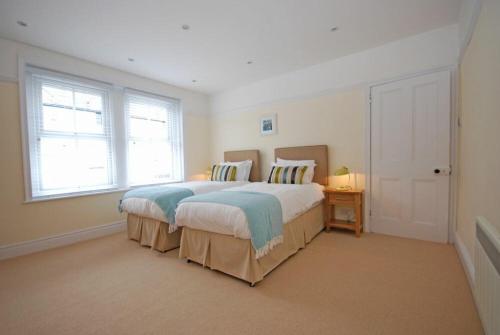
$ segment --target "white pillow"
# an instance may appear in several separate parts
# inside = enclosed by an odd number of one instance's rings
[[[237,167],[237,171],[236,180],[239,181],[248,181],[249,179],[250,174],[252,166],[252,160],[245,160],[247,161],[231,162],[223,162],[219,164],[236,166]]]
[[[305,173],[303,181],[304,184],[311,184],[314,176],[314,169],[316,165],[314,160],[284,160],[286,159],[277,158],[277,162],[276,165],[281,166],[308,166],[308,167]]]

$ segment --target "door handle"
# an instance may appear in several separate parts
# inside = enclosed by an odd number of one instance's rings
[[[436,175],[448,176],[451,175],[451,168],[449,167],[438,167],[440,168],[435,168],[433,169],[433,173]]]

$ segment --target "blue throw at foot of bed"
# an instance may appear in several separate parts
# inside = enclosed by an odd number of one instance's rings
[[[175,211],[179,202],[183,199],[193,195],[193,191],[187,188],[171,186],[153,186],[149,187],[143,187],[131,190],[125,193],[120,202],[119,210],[122,210],[121,205],[121,201],[132,198],[147,199],[153,202],[160,207],[168,221],[167,223],[171,225],[175,225]]]
[[[256,253],[257,259],[265,255],[275,246],[283,242],[283,237],[282,233],[283,227],[282,210],[280,201],[275,196],[264,193],[237,191],[220,191],[189,197],[180,201],[180,203],[197,202],[215,203],[238,207],[245,213],[251,235],[251,241]]]

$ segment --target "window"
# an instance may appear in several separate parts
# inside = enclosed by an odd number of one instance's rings
[[[76,194],[100,192],[126,188],[130,186],[181,181],[183,177],[181,114],[179,101],[177,100],[126,89],[116,88],[108,84],[27,66],[25,74],[26,94],[26,107],[25,122],[26,136],[25,147],[27,186],[27,199],[54,198]],[[114,110],[110,101],[116,102]]]
[[[128,90],[125,94],[125,107],[127,119],[127,137],[128,177],[130,185],[150,184],[182,180],[182,163],[181,119],[177,101],[170,99],[148,95]]]
[[[29,150],[31,173],[31,189],[32,197],[71,193],[116,187],[114,178],[111,121],[109,106],[109,91],[99,86],[51,76],[43,71],[28,69],[30,88],[29,93],[28,114]]]

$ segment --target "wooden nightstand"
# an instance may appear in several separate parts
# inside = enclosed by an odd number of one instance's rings
[[[326,218],[325,226],[327,231],[331,228],[341,228],[355,231],[356,237],[360,237],[363,226],[363,190],[339,191],[333,188],[328,187],[324,189],[325,195],[325,206]],[[354,209],[355,218],[355,222],[349,222],[345,220],[339,220],[335,218],[335,206],[349,207]]]

